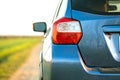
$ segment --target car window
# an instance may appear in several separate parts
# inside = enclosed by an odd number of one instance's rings
[[[115,14],[116,12],[116,14],[120,13],[120,0],[72,0],[72,9],[82,11],[91,13],[106,14]]]

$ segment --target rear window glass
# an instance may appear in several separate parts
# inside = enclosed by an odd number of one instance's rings
[[[120,0],[72,0],[72,9],[82,11],[91,13],[106,14],[119,14],[120,12]]]

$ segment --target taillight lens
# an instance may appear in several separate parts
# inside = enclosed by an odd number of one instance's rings
[[[53,24],[52,38],[52,42],[55,44],[77,44],[81,38],[82,37],[82,33],[80,25],[78,21],[72,19],[66,18],[62,18],[58,20]]]

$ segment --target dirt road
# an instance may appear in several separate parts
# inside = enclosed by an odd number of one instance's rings
[[[39,54],[41,47],[41,45],[39,44],[34,47],[28,60],[26,60],[26,62],[17,70],[19,71],[17,71],[11,76],[9,80],[39,80]]]

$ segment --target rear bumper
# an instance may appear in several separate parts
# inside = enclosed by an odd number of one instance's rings
[[[82,58],[76,45],[56,45],[52,44],[52,46],[48,49],[47,53],[42,53],[45,54],[52,54],[51,58],[52,59],[48,61],[43,55],[43,79],[46,80],[119,80],[120,78],[120,74],[108,74],[100,73],[100,72],[96,70],[91,70],[94,68],[88,68],[84,65],[84,61],[82,61]]]

